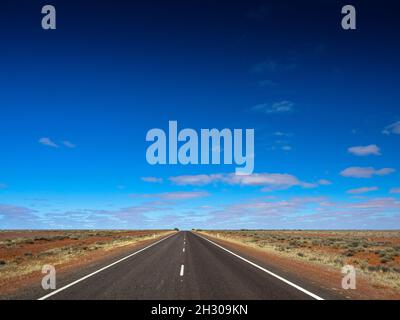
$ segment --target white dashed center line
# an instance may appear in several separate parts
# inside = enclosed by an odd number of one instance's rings
[[[180,276],[183,276],[184,274],[184,266],[182,263],[180,271]]]

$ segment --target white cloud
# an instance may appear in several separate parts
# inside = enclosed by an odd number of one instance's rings
[[[386,127],[385,128],[382,132],[382,133],[387,135],[394,134],[400,134],[400,121],[398,121]]]
[[[392,168],[384,168],[377,170],[372,167],[349,167],[342,171],[340,174],[345,177],[362,178],[370,178],[373,176],[382,176],[390,174],[396,171]]]
[[[235,199],[226,204],[221,203],[211,204],[207,201],[207,205],[192,206],[190,192],[183,195],[178,192],[154,194],[151,196],[162,197],[168,200],[158,203],[154,201],[128,207],[112,209],[89,209],[81,210],[40,212],[27,208],[0,204],[0,226],[9,229],[38,229],[60,229],[67,228],[72,229],[85,228],[89,229],[122,228],[140,228],[144,229],[155,228],[181,227],[192,228],[240,228],[309,229],[387,229],[399,228],[400,201],[394,197],[352,199],[351,201],[333,200],[327,197],[291,197],[287,198],[266,196],[243,200]],[[190,209],[185,208],[185,203],[170,200],[189,200]],[[169,207],[164,206],[168,202]]]
[[[65,140],[66,141],[62,141],[62,142],[66,147],[70,148],[74,148],[77,146],[69,141]]]
[[[282,137],[290,137],[293,135],[290,133],[286,133],[281,131],[277,131],[273,133],[275,136]]]
[[[390,189],[390,193],[395,194],[400,194],[400,187],[398,188],[394,188]]]
[[[362,202],[354,203],[347,203],[343,206],[345,207],[352,210],[357,209],[368,210],[372,209],[375,210],[392,209],[400,209],[400,202],[393,198],[376,198],[368,200]],[[398,210],[397,211],[398,214]]]
[[[381,155],[380,149],[377,145],[373,144],[365,146],[357,146],[348,148],[348,152],[354,155],[359,156],[377,155]]]
[[[53,142],[50,138],[46,137],[41,137],[43,138],[40,138],[38,142],[43,145],[45,145],[51,147],[57,148],[58,146],[57,144]]]
[[[43,227],[39,218],[36,211],[32,209],[13,205],[3,204],[0,203],[0,224],[2,227],[2,229],[29,228],[39,228]]]
[[[187,200],[206,197],[210,195],[208,192],[202,191],[194,191],[190,192],[166,192],[162,193],[148,194],[144,195],[144,197],[149,198],[155,198],[163,200]]]
[[[303,184],[298,178],[294,176],[289,174],[271,173],[263,173],[259,174],[254,174],[246,176],[238,176],[232,175],[228,177],[227,181],[231,184],[237,184],[247,186],[266,186],[285,187],[283,188],[294,186],[299,186]]]
[[[328,185],[331,185],[332,183],[332,182],[326,179],[320,179],[319,181],[318,179],[318,184],[321,185],[326,185],[324,186]]]
[[[162,183],[163,181],[163,179],[162,178],[154,177],[142,177],[141,180],[146,182],[153,183]]]
[[[172,182],[177,185],[186,186],[184,185],[201,186],[206,185],[221,181],[224,175],[220,174],[213,174],[209,175],[203,174],[199,174],[201,175],[186,175],[171,177],[168,179]]]
[[[295,229],[336,229],[341,228],[345,229],[360,228],[382,229],[385,228],[398,228],[399,224],[398,215],[400,207],[400,201],[393,198],[375,198],[366,200],[364,199],[357,201],[333,201],[325,197],[296,197],[289,199],[271,199],[259,198],[247,200],[244,202],[228,205],[220,208],[214,211],[209,212],[208,217],[204,226],[212,225],[214,229],[221,228],[233,228],[238,226],[241,228],[271,228],[280,229],[284,228]]]
[[[293,111],[294,103],[290,101],[286,100],[281,101],[270,104],[266,103],[256,105],[251,108],[252,111],[261,112],[267,114],[271,114],[288,113]]]
[[[230,185],[251,186],[258,186],[263,187],[262,191],[267,192],[267,191],[287,189],[296,186],[304,188],[314,188],[324,184],[325,180],[321,180],[323,183],[318,182],[314,183],[306,182],[302,181],[293,175],[282,173],[260,173],[256,174],[247,175],[223,174],[214,174],[208,175],[204,174],[200,175],[189,175],[170,177],[169,180],[175,184],[183,186],[191,185],[192,186],[202,186],[211,184],[222,183]]]
[[[378,187],[360,187],[362,188],[352,189],[347,191],[348,194],[361,194],[370,192],[379,190],[378,189]]]

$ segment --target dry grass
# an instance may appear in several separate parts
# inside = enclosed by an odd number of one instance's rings
[[[325,266],[337,268],[347,264],[354,265],[359,273],[376,286],[385,285],[400,291],[400,231],[262,231],[255,231],[251,230],[235,231],[223,230],[225,231],[202,231],[204,234],[233,242],[244,244],[265,251],[278,255],[287,256],[291,258]]]

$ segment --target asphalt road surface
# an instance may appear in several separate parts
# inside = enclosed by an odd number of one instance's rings
[[[138,299],[184,300],[189,299],[209,300],[250,299],[262,300],[279,299],[327,299],[333,296],[312,284],[305,283],[301,276],[289,279],[276,271],[246,258],[196,234],[184,231],[172,235],[109,264],[102,266],[93,272],[78,279],[73,279],[68,283],[52,292],[48,291],[38,298],[47,299]]]

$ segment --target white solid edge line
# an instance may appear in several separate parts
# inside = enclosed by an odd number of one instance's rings
[[[204,237],[197,234],[194,234],[201,238],[208,241],[213,244],[222,249],[242,260],[261,270],[278,279],[293,287],[317,300],[324,300],[323,298],[311,292],[280,276],[250,261],[231,251],[212,241]]]
[[[37,299],[38,300],[44,300],[68,288],[92,276],[119,263],[155,245],[169,238],[174,235],[176,235],[176,233],[159,240],[156,242],[139,250],[112,263],[79,279],[56,290],[42,297]]]
[[[180,276],[183,276],[184,274],[184,266],[182,263],[180,271]]]

